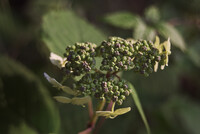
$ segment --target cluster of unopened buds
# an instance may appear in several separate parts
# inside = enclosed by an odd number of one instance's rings
[[[140,73],[147,76],[154,71],[156,72],[159,66],[160,66],[162,70],[166,66],[168,66],[168,57],[171,53],[170,48],[170,39],[160,44],[160,40],[157,36],[154,43],[150,41],[143,40],[123,39],[119,37],[109,37],[108,40],[104,40],[100,45],[88,42],[84,43],[75,43],[75,45],[67,46],[66,51],[63,58],[51,52],[50,58],[51,62],[63,71],[65,78],[79,78],[78,80],[76,79],[72,89],[58,82],[53,78],[51,78],[48,74],[44,73],[45,77],[52,85],[58,89],[74,97],[70,98],[63,96],[57,96],[53,97],[59,102],[64,103],[69,103],[83,106],[92,100],[92,97],[96,98],[102,102],[112,103],[112,109],[108,111],[97,110],[95,114],[98,116],[103,116],[107,118],[114,118],[119,115],[126,113],[132,109],[130,107],[114,110],[115,104],[122,105],[126,98],[132,93],[128,82],[123,79],[117,74],[122,71],[132,70],[135,72]],[[97,67],[96,64],[96,57],[100,57],[101,61],[101,65]]]

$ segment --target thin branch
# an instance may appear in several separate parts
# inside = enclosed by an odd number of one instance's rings
[[[97,134],[99,130],[102,126],[106,119],[105,117],[101,117],[100,121],[98,122],[97,126],[94,130],[93,134]],[[111,111],[113,106],[113,102],[111,101],[108,105],[106,109],[106,111]]]
[[[120,71],[116,71],[111,74],[114,75],[118,73]]]
[[[94,128],[97,120],[98,118],[99,117],[95,114],[97,113],[93,114],[93,116],[88,124],[86,129],[83,131],[78,133],[81,134],[90,134]],[[102,111],[103,107],[104,109],[105,103],[105,99],[103,99],[99,104],[96,110],[97,111]]]
[[[120,76],[119,76],[116,74],[113,75],[118,78],[120,80],[121,79]]]
[[[79,134],[88,134],[92,132],[93,128],[91,127],[88,128],[83,131],[78,133]]]
[[[67,76],[64,76],[61,82],[59,83],[63,84],[67,79]]]
[[[92,101],[91,99],[88,103],[88,110],[90,119],[92,119],[92,118],[94,114],[93,109]]]
[[[94,72],[102,73],[102,74],[104,73],[96,68],[92,70],[96,71]]]
[[[102,111],[103,107],[104,109],[105,103],[105,99],[103,99],[99,104],[96,110],[97,111]],[[98,118],[99,117],[95,114],[97,113],[95,113],[92,120],[91,121],[91,126],[95,126],[96,122]]]

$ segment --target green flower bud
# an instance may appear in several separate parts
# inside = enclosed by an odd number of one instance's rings
[[[125,90],[124,94],[125,96],[129,96],[130,92],[127,90]]]
[[[118,89],[118,86],[114,86],[113,89],[113,91],[118,91],[119,87]]]
[[[120,99],[118,101],[117,99],[117,104],[120,105],[122,105],[123,101],[124,100]]]
[[[116,96],[119,96],[120,94],[119,90],[118,92],[117,90],[115,93]]]
[[[125,100],[126,99],[125,95],[121,95],[120,98],[120,99]]]
[[[119,91],[122,93],[124,92],[124,89],[122,88],[121,87]]]

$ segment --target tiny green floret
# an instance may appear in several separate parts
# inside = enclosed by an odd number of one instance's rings
[[[119,37],[111,37],[107,40],[103,41],[98,49],[99,53],[101,54],[103,58],[101,67],[99,68],[103,71],[104,70],[111,72],[118,71],[123,71],[130,70],[133,66],[133,46],[126,40]]]
[[[126,97],[127,96],[130,94],[131,90],[132,89],[129,89],[127,82],[124,80],[116,80],[113,75],[109,76],[105,74],[99,73],[93,73],[89,74],[86,74],[86,75],[82,77],[82,79],[77,82],[77,90],[78,90],[84,95],[88,95],[96,98],[99,99],[105,98],[107,101],[107,102],[114,101],[112,102],[117,102],[117,104],[122,105],[122,104]]]
[[[82,75],[82,74],[90,72],[94,67],[95,65],[95,61],[94,57],[96,56],[95,47],[96,49],[96,44],[87,42],[85,43],[75,43],[75,45],[69,46],[66,49],[66,53],[64,53],[64,57],[65,57],[67,62],[66,62],[64,70],[67,75],[78,76]]]

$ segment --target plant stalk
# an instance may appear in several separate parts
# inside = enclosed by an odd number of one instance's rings
[[[98,116],[96,115],[97,114],[92,112],[93,115],[90,121],[87,126],[87,128],[83,131],[79,132],[79,134],[90,134],[95,127],[96,122],[98,118]],[[105,105],[105,99],[103,99],[98,105],[96,111],[102,111]],[[90,111],[92,107],[91,108],[92,103],[88,103],[89,113],[91,116],[91,111]]]

